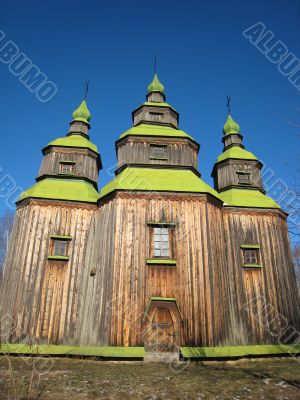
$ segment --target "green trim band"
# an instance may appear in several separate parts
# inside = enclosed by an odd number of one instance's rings
[[[209,347],[180,347],[181,354],[185,358],[195,359],[204,358],[230,358],[249,357],[253,356],[278,355],[283,355],[300,354],[300,344],[292,344],[290,345],[259,345],[231,346]]]
[[[75,174],[70,172],[69,173],[63,172],[58,172],[58,175],[61,176],[67,176],[65,177],[71,176],[75,176]]]
[[[159,297],[158,297],[152,297],[151,296],[150,301],[163,301],[176,302],[176,298]]]
[[[50,235],[51,240],[52,239],[61,240],[70,240],[68,241],[72,240],[72,237],[67,235],[66,236],[64,235]]]
[[[149,259],[145,262],[149,265],[168,265],[175,266],[177,265],[177,261],[176,260],[158,259]]]
[[[260,249],[260,245],[249,245],[243,244],[239,246],[243,249]]]
[[[245,268],[262,268],[262,266],[258,264],[243,264],[242,267]]]
[[[71,258],[68,256],[63,256],[49,255],[48,258],[48,260],[66,261],[67,261]]]
[[[0,353],[23,354],[32,354],[49,355],[84,356],[94,356],[112,358],[143,358],[145,354],[144,347],[117,347],[107,346],[103,347],[91,346],[78,346],[56,345],[43,345],[30,346],[25,344],[19,343],[21,344],[2,344],[0,347]]]
[[[148,224],[146,225],[159,226],[167,226],[174,227],[178,224],[177,223],[169,222],[157,222],[151,221],[146,223]]]

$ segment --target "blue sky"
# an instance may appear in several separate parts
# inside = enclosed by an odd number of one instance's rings
[[[241,33],[248,27],[261,20],[293,53],[300,57],[299,39],[300,1],[293,1],[215,1],[203,2],[190,0],[153,2],[141,0],[111,1],[12,1],[2,0],[0,22],[0,28],[47,76],[58,88],[58,94],[48,103],[42,103],[12,75],[5,64],[0,63],[1,161],[2,172],[13,177],[19,186],[26,188],[33,184],[42,160],[41,149],[50,141],[67,133],[72,112],[82,100],[85,80],[91,81],[88,104],[92,114],[91,140],[97,144],[101,153],[104,169],[100,174],[100,187],[111,179],[105,171],[116,163],[114,141],[131,126],[131,111],[144,101],[147,86],[153,76],[153,57],[157,54],[159,77],[166,87],[167,101],[180,112],[180,127],[194,137],[201,145],[199,166],[203,179],[212,184],[210,174],[215,160],[222,150],[222,127],[226,118],[226,95],[232,96],[232,115],[240,123],[246,147],[273,169],[278,177],[292,185],[299,147],[299,129],[289,121],[300,123],[300,96],[292,85]],[[0,214],[7,208],[6,199],[0,199]]]

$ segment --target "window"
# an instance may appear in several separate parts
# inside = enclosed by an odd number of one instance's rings
[[[64,174],[73,174],[74,172],[74,167],[75,163],[70,161],[71,162],[65,161],[61,161],[59,165],[59,173]]]
[[[54,251],[54,255],[57,256],[66,256],[67,242],[68,241],[58,240],[54,240],[54,247],[53,245]]]
[[[153,121],[157,121],[157,122],[161,121],[163,117],[163,113],[151,112],[149,113],[151,117],[152,122]]]
[[[150,159],[166,160],[168,159],[167,154],[167,146],[165,145],[150,145]]]
[[[258,245],[241,245],[242,250],[243,254],[243,266],[260,266],[260,253],[259,251],[260,249]]]
[[[69,242],[73,239],[69,236],[50,235],[50,242],[48,260],[59,260],[66,261],[69,259],[68,252]]]
[[[153,254],[154,252],[154,257],[170,257],[170,246],[169,233],[169,229],[167,228],[155,227],[154,230],[154,247]]]
[[[251,175],[250,173],[238,172],[237,171],[238,179],[239,184],[251,184],[250,179]]]

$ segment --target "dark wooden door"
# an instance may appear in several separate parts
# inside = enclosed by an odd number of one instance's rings
[[[158,352],[173,352],[175,348],[175,341],[176,336],[175,329],[171,314],[169,308],[161,308],[157,307],[155,311],[151,325],[150,333],[148,343],[149,348],[153,351]]]

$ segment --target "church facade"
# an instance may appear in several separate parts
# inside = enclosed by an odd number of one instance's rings
[[[116,141],[117,163],[114,180],[98,190],[98,174],[103,165],[97,148],[89,139],[90,114],[85,101],[75,110],[68,134],[48,144],[43,150],[43,160],[35,185],[22,194],[18,202],[14,225],[0,297],[2,313],[12,316],[0,328],[9,334],[10,342],[21,341],[24,336],[42,343],[86,346],[141,347],[148,351],[168,352],[182,348],[278,344],[279,337],[284,344],[293,341],[287,326],[300,330],[300,310],[287,227],[287,216],[277,203],[265,194],[261,174],[262,165],[255,155],[245,150],[239,126],[229,114],[223,132],[224,149],[212,169],[214,188],[203,181],[197,167],[199,144],[179,127],[179,114],[165,99],[164,88],[156,74],[149,87],[146,101],[132,112],[133,126]]]

